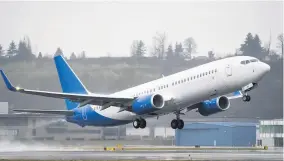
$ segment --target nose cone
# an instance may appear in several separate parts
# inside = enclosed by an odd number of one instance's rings
[[[263,62],[263,66],[262,64],[264,72],[266,73],[270,71],[270,66],[268,64],[264,63]]]

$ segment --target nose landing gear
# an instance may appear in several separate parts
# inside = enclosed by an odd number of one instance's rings
[[[250,96],[246,93],[257,87],[259,85],[256,83],[251,83],[242,88],[242,91],[244,94],[242,98],[243,101],[245,102],[249,102],[251,100],[251,96]]]
[[[246,95],[243,96],[242,99],[244,102],[248,102],[252,99],[251,98],[250,96],[246,94]]]

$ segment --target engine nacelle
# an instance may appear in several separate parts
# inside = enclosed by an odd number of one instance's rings
[[[199,106],[198,111],[201,115],[205,116],[209,116],[209,115],[217,113],[229,109],[230,105],[230,103],[229,99],[225,96],[221,96],[221,97],[216,98],[202,102],[200,108]]]
[[[137,114],[143,114],[155,111],[164,107],[164,99],[161,95],[157,94],[152,94],[154,95],[147,95],[136,98],[132,104],[132,112],[136,113]]]

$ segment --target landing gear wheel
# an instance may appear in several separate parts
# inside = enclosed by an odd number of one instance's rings
[[[184,121],[182,120],[178,120],[177,128],[179,129],[183,129],[184,125]]]
[[[135,119],[133,122],[133,127],[137,129],[140,127],[140,123],[141,124],[139,119]]]
[[[143,129],[146,127],[146,120],[145,119],[141,119],[140,122],[140,128]]]
[[[178,127],[178,121],[175,119],[171,121],[171,126],[174,130],[175,129]]]
[[[248,95],[244,95],[242,99],[243,99],[244,102],[249,102],[251,99],[252,98]]]

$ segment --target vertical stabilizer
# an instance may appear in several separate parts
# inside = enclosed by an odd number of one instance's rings
[[[62,92],[67,93],[86,94],[88,94],[89,93],[85,86],[83,84],[63,57],[62,55],[59,55],[54,57],[54,60],[58,74],[62,90]],[[78,103],[72,102],[66,99],[65,101],[66,103],[67,109],[70,110],[77,107],[78,105]]]

